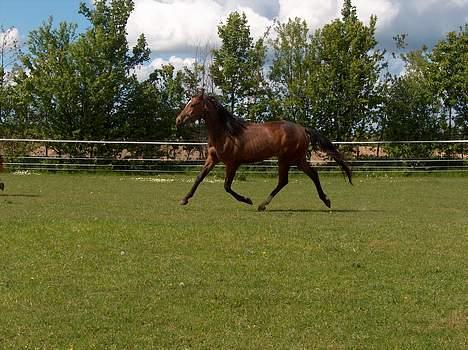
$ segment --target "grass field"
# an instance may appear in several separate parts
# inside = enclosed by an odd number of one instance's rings
[[[467,287],[468,217],[468,176],[355,177],[355,186],[350,186],[339,176],[324,176],[321,183],[332,202],[332,211],[323,206],[309,180],[300,176],[291,178],[290,183],[273,201],[265,213],[239,203],[225,193],[219,180],[203,183],[188,207],[179,206],[178,201],[191,186],[192,178],[181,176],[165,178],[109,175],[27,175],[1,174],[7,190],[0,194],[0,349],[310,349],[314,348],[445,349],[468,349],[468,291]],[[276,179],[247,177],[247,181],[234,182],[234,188],[258,204],[274,187]]]

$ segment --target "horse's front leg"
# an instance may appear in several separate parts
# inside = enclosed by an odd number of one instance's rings
[[[189,199],[193,196],[196,190],[199,185],[203,180],[215,166],[218,162],[218,160],[215,154],[213,153],[209,153],[208,157],[206,160],[202,170],[201,171],[197,176],[193,185],[190,191],[181,199],[180,203],[181,205],[185,205],[187,204]]]
[[[253,204],[250,198],[246,197],[243,196],[239,194],[232,190],[231,186],[237,170],[238,166],[226,164],[226,174],[225,178],[224,187],[225,191],[230,194],[236,199],[241,202],[252,205]]]

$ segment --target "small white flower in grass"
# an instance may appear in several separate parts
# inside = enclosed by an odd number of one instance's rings
[[[179,287],[185,287],[185,283],[184,282],[180,282],[179,285]]]
[[[121,256],[125,255],[126,253],[123,249],[120,253]]]
[[[27,176],[31,175],[31,172],[28,170],[17,170],[13,172],[13,175],[22,176]]]
[[[163,183],[171,183],[175,181],[175,179],[171,178],[165,178],[143,177],[135,177],[137,178],[133,178],[133,180],[142,182],[146,182]]]

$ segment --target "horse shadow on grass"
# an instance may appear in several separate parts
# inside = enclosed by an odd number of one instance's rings
[[[289,213],[372,213],[383,212],[383,210],[373,209],[304,209],[298,208],[300,209],[270,209],[266,210],[266,212]]]
[[[14,197],[31,198],[36,198],[41,197],[40,195],[36,194],[16,194],[0,193],[0,198],[5,197]]]

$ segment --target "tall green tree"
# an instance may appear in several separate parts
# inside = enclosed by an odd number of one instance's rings
[[[350,0],[345,0],[342,10],[342,17],[316,31],[311,40],[310,53],[312,70],[309,75],[308,86],[312,101],[313,125],[324,130],[331,137],[336,140],[348,140],[358,138],[362,138],[372,124],[374,115],[379,105],[379,76],[384,64],[384,53],[378,49],[375,36],[377,17],[371,16],[369,25],[365,25],[357,16],[356,8],[352,5]]]
[[[213,62],[210,70],[214,84],[221,90],[223,99],[228,103],[230,109],[235,115],[245,117],[246,119],[255,120],[262,119],[266,107],[265,100],[267,96],[267,85],[265,80],[263,68],[265,63],[266,47],[263,38],[256,41],[251,37],[247,19],[245,13],[232,12],[228,17],[225,24],[221,24],[218,28],[218,34],[222,42],[220,48],[213,50]]]
[[[121,111],[131,109],[132,103],[130,89],[136,86],[136,78],[132,71],[138,66],[149,60],[149,53],[144,36],[141,34],[131,51],[126,38],[126,25],[129,17],[134,8],[133,0],[115,0],[109,1],[97,0],[92,10],[83,2],[80,6],[80,11],[90,22],[92,26],[77,41],[73,48],[73,52],[80,75],[80,94],[83,101],[80,105],[84,120],[91,122],[92,129],[83,133],[83,137],[94,137],[107,139],[127,137],[119,132],[125,123],[126,115]]]
[[[29,90],[24,82],[27,78],[22,70],[14,71],[14,74],[9,74],[8,83],[4,85],[3,96],[3,116],[0,125],[0,137],[13,138],[35,138],[40,136],[39,121],[33,107],[33,101]],[[0,152],[10,156],[17,155],[24,155],[33,149],[34,145],[29,143],[5,143],[0,145]]]
[[[56,137],[73,137],[75,130],[80,129],[80,118],[76,106],[78,102],[78,84],[75,67],[70,48],[77,37],[76,32],[76,25],[63,22],[55,29],[52,25],[52,19],[50,19],[37,29],[30,32],[27,44],[29,52],[21,57],[25,69],[24,78],[21,82],[30,96],[32,103],[31,109],[40,121],[43,136]]]
[[[96,0],[92,9],[82,2],[79,11],[89,20],[91,27],[81,35],[76,34],[76,25],[63,22],[54,30],[51,19],[38,29],[31,32],[28,41],[28,52],[21,58],[26,69],[27,79],[26,83],[34,102],[34,111],[40,116],[43,133],[50,137],[92,139],[108,139],[125,137],[122,132],[126,116],[123,111],[128,111],[133,104],[130,97],[135,95],[129,90],[137,86],[133,69],[150,58],[144,37],[140,37],[130,52],[126,37],[126,24],[133,7],[133,0]]]
[[[135,96],[131,98],[137,103],[126,112],[127,116],[127,133],[132,139],[139,140],[164,140],[175,136],[175,127],[174,116],[180,109],[182,104],[187,101],[186,91],[183,84],[185,75],[183,70],[175,70],[174,66],[169,64],[154,70],[146,80],[140,84],[134,91]]]
[[[440,128],[439,119],[437,113],[437,106],[434,104],[425,81],[413,76],[407,76],[403,78],[398,78],[393,84],[390,91],[385,109],[386,109],[387,120],[384,126],[384,139],[389,140],[426,140],[437,139],[440,135]],[[424,157],[431,156],[433,145],[393,145],[386,148],[394,156],[409,156]]]
[[[13,101],[15,96],[14,91],[15,89],[12,83],[15,73],[14,67],[17,63],[19,48],[19,43],[16,37],[14,28],[10,28],[4,29],[1,25],[0,30],[0,135],[4,133],[1,129],[5,129],[5,124],[11,115],[14,114],[14,106]]]
[[[271,42],[274,56],[269,76],[271,82],[274,99],[272,99],[274,106],[273,111],[276,118],[284,118],[305,124],[310,124],[311,112],[311,100],[308,91],[307,82],[312,69],[310,65],[309,52],[309,30],[305,21],[296,17],[295,20],[289,19],[287,23],[277,23],[274,29],[276,34],[275,39]]]
[[[430,61],[428,78],[432,81],[437,96],[441,99],[447,119],[447,133],[446,137],[465,138],[468,134],[468,23],[457,32],[453,31],[448,33],[445,38],[437,43],[429,57]]]
[[[426,140],[437,139],[440,135],[441,127],[439,102],[433,90],[431,81],[426,77],[430,65],[427,48],[408,52],[402,56],[405,63],[405,75],[393,75],[387,82],[386,92],[382,112],[384,118],[380,120],[382,136],[384,140]],[[434,145],[391,145],[385,148],[390,155],[401,157],[426,157],[432,154]]]

